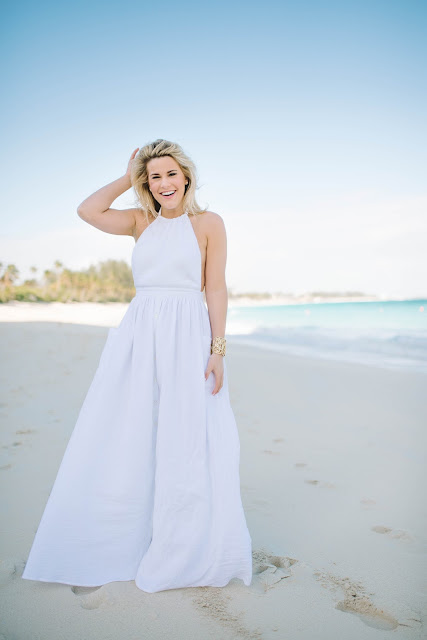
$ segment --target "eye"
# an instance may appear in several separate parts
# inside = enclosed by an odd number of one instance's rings
[[[168,174],[172,176],[177,175],[177,174],[176,170],[175,172]],[[156,179],[160,177],[161,176],[152,176],[152,179]]]

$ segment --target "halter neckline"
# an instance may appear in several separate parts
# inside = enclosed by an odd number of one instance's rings
[[[184,216],[188,215],[188,213],[187,211],[182,214],[179,216],[172,218],[165,218],[162,214],[162,208],[160,207],[157,218],[162,218],[163,220],[172,221],[178,220]]]

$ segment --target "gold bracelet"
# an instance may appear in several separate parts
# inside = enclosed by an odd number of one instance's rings
[[[211,343],[211,354],[216,353],[220,355],[225,356],[226,350],[226,339],[223,337],[214,337]]]

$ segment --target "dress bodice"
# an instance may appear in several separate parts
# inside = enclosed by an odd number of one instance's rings
[[[157,218],[149,224],[138,239],[133,249],[131,263],[135,287],[158,287],[201,290],[201,254],[197,238],[187,212],[175,218],[165,218],[160,210]]]

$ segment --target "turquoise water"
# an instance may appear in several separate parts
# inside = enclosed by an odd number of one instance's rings
[[[349,361],[395,368],[406,368],[427,372],[427,298],[402,301],[339,302],[229,308],[227,316],[227,336],[235,341],[302,355]]]
[[[427,329],[427,299],[404,301],[319,303],[313,304],[266,306],[234,308],[229,309],[227,319],[227,325],[247,327],[261,325],[265,327],[279,326],[288,327],[305,326],[372,329],[376,328],[395,329]]]

